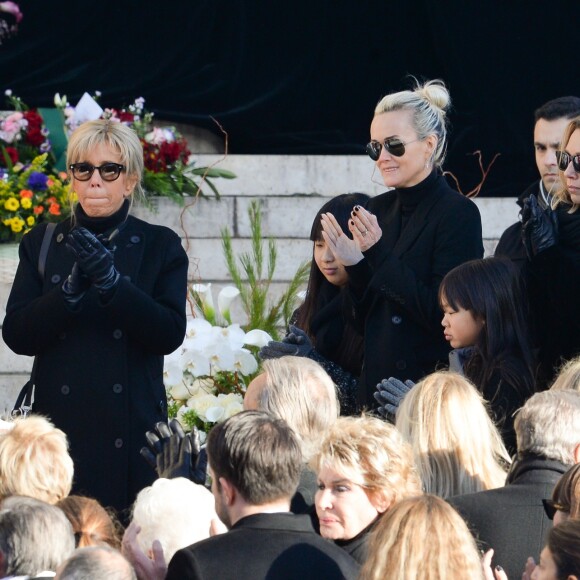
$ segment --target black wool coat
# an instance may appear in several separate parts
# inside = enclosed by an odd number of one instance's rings
[[[94,497],[106,506],[122,510],[134,501],[136,493],[154,480],[155,474],[140,456],[139,450],[145,443],[144,432],[167,418],[167,406],[163,378],[163,356],[178,348],[184,339],[186,324],[185,304],[186,300],[188,259],[178,236],[168,228],[152,225],[129,215],[116,240],[115,265],[122,277],[109,302],[103,305],[96,290],[91,287],[74,312],[65,301],[61,288],[75,261],[65,243],[72,224],[69,219],[57,225],[50,246],[43,281],[38,274],[38,257],[46,225],[40,225],[24,236],[20,246],[20,262],[8,302],[2,331],[5,342],[15,353],[37,357],[35,400],[32,412],[48,416],[68,437],[75,468],[74,491]]]
[[[441,322],[443,316],[438,301],[439,286],[446,273],[463,262],[483,256],[481,219],[478,208],[472,201],[450,188],[444,177],[433,172],[429,177],[414,187],[386,192],[370,200],[367,208],[375,215],[382,230],[382,238],[364,254],[364,259],[354,266],[347,267],[349,282],[355,305],[355,318],[364,329],[365,349],[360,392],[361,404],[374,407],[373,394],[378,383],[385,378],[392,377],[416,381],[437,369],[445,367],[450,349],[444,338]],[[409,195],[419,201],[402,231],[400,226],[402,207]]]

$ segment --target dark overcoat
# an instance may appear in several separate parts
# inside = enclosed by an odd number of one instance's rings
[[[15,353],[37,357],[36,386],[33,412],[47,416],[68,435],[75,467],[74,492],[91,495],[105,505],[121,509],[128,507],[139,490],[153,481],[154,473],[138,453],[145,442],[143,433],[167,418],[167,406],[163,378],[163,356],[178,348],[184,338],[186,323],[185,309],[188,259],[178,236],[166,227],[152,225],[129,215],[116,240],[115,265],[121,276],[120,283],[109,301],[103,305],[94,287],[90,289],[80,303],[78,310],[73,311],[64,300],[61,285],[73,266],[73,255],[66,249],[66,238],[71,226],[70,219],[58,224],[54,232],[48,255],[44,280],[38,274],[38,257],[46,225],[40,225],[24,236],[20,246],[20,262],[8,303],[3,328],[4,341]]]
[[[364,327],[365,349],[360,395],[362,405],[374,406],[373,394],[377,384],[384,378],[392,377],[416,381],[437,369],[446,367],[450,349],[445,340],[441,325],[442,315],[438,299],[439,286],[446,273],[463,262],[483,257],[481,220],[478,208],[472,201],[450,188],[444,177],[434,172],[425,180],[416,186],[402,190],[392,190],[369,200],[368,209],[375,215],[382,230],[382,238],[364,254],[364,259],[354,266],[347,267],[355,308],[355,316],[360,325]],[[402,231],[400,225],[402,206],[407,195],[412,195],[419,201]]]

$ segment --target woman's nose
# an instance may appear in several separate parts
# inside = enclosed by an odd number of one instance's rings
[[[320,509],[330,509],[332,506],[331,495],[328,490],[319,490],[316,494],[315,500]]]
[[[441,321],[441,325],[444,327],[448,326],[447,319],[446,315],[444,315]]]

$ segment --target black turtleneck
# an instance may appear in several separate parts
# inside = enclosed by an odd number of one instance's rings
[[[127,218],[130,206],[130,201],[126,198],[119,210],[109,216],[101,217],[91,217],[86,214],[79,202],[76,206],[74,213],[76,224],[85,228],[97,235],[110,232],[124,222]]]
[[[432,188],[438,176],[436,168],[426,178],[416,185],[406,188],[398,188],[395,190],[401,207],[401,232],[403,231],[413,213],[421,201],[432,192]]]

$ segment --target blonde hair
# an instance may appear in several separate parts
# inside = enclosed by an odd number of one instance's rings
[[[185,478],[179,477],[172,479],[158,478],[152,485],[140,491],[133,506],[132,521],[142,528],[137,538],[138,544],[146,554],[150,551],[154,540],[160,540],[165,558],[168,563],[176,551],[209,537],[211,520],[217,518],[214,497],[204,486],[196,484]]]
[[[335,386],[332,380],[323,368],[316,362],[303,357],[284,356],[278,359],[270,359],[263,361],[262,369],[266,375],[263,387],[258,396],[258,408],[278,418],[285,420],[299,438],[304,462],[307,463],[316,452],[322,438],[339,416],[340,409]]]
[[[74,471],[73,462],[69,454],[67,438],[64,432],[54,427],[52,423],[42,416],[32,415],[25,418],[16,418],[12,429],[0,435],[0,498],[15,495],[28,496],[54,505],[70,493]]]
[[[484,579],[479,553],[474,540],[466,524],[459,514],[447,503],[436,496],[428,494],[403,500],[390,509],[379,521],[372,533],[369,542],[368,557],[361,571],[360,580],[444,580],[456,578]]]
[[[311,468],[318,473],[323,466],[328,465],[362,487],[370,498],[382,499],[390,505],[404,498],[421,493],[421,485],[413,461],[412,451],[395,427],[376,418],[363,416],[361,417],[340,417],[330,429],[321,444],[320,450],[310,463]]]
[[[570,194],[567,189],[566,190],[564,171],[559,170],[560,181],[562,185],[560,189],[555,192],[554,207],[556,207],[561,203],[566,203],[572,206],[568,213],[573,213],[577,211],[580,206],[572,201]],[[565,129],[561,142],[560,151],[564,151],[572,135],[576,130],[580,130],[580,116],[577,116],[569,122]]]
[[[549,390],[569,390],[580,391],[580,357],[575,357],[564,364],[559,370],[556,378]]]
[[[72,134],[67,147],[67,170],[70,165],[84,160],[91,151],[101,145],[105,145],[120,155],[121,163],[126,166],[126,175],[137,179],[133,194],[140,197],[143,193],[141,182],[144,170],[143,147],[135,131],[122,123],[108,119],[99,119],[81,124]]]
[[[506,470],[501,466],[502,461],[509,466],[510,458],[499,433],[489,416],[482,396],[469,381],[457,373],[444,371],[433,373],[415,385],[403,400],[397,413],[396,425],[406,440],[410,443],[425,492],[432,493],[444,498],[500,487],[505,484]]]
[[[417,80],[414,90],[406,90],[387,95],[380,100],[375,109],[375,116],[388,112],[400,110],[409,110],[412,114],[412,124],[419,140],[423,140],[430,135],[434,135],[438,138],[432,159],[433,164],[440,167],[443,163],[445,156],[447,143],[446,110],[450,107],[451,99],[443,80],[432,80],[421,85]]]

